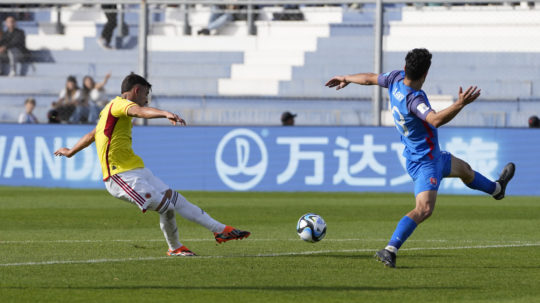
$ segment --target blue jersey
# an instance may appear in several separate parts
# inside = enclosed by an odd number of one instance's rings
[[[431,125],[425,121],[427,114],[433,110],[424,91],[420,90],[418,91],[404,84],[405,72],[401,69],[387,73],[378,75],[378,84],[383,87],[388,88],[390,101],[390,106],[396,127],[401,135],[401,141],[405,146],[403,156],[410,161],[420,161],[438,159],[441,153],[439,146],[437,128]]]

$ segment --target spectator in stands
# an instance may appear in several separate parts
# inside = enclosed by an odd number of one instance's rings
[[[12,77],[17,75],[17,64],[22,62],[28,53],[25,43],[25,35],[24,31],[16,27],[16,21],[14,17],[10,16],[5,19],[6,31],[2,35],[0,42],[0,61],[9,61],[9,72],[8,76]],[[3,66],[1,71],[3,72]]]
[[[26,112],[21,113],[18,120],[18,123],[33,124],[38,123],[37,119],[33,113],[33,111],[36,105],[36,103],[35,99],[30,97],[26,99],[24,103],[25,111]]]
[[[47,114],[48,119],[48,123],[53,124],[61,123],[60,118],[59,120],[59,115],[57,110],[53,108],[54,109],[49,110],[49,111]]]
[[[40,7],[44,7],[44,4],[0,4],[0,20],[4,20],[8,16],[14,16],[17,20],[21,20],[28,21],[32,20],[33,14],[29,9],[30,8]],[[0,1],[1,2],[9,2],[7,1]]]
[[[213,5],[211,10],[212,10],[207,27],[203,28],[198,31],[198,35],[210,35],[211,30],[217,30],[233,20],[233,15],[231,11],[237,7],[234,5]]]
[[[53,108],[58,111],[58,117],[60,121],[65,122],[76,122],[81,114],[83,110],[79,108],[79,113],[73,115],[75,111],[81,104],[81,92],[79,88],[75,76],[69,76],[66,81],[65,88],[60,92],[58,101],[53,103]]]
[[[283,126],[294,126],[295,122],[295,118],[297,115],[298,114],[293,114],[287,111],[288,112],[284,112],[281,117],[281,121]]]
[[[100,111],[107,102],[107,98],[105,90],[105,86],[107,82],[111,75],[109,72],[105,77],[101,83],[95,83],[94,79],[90,76],[85,76],[83,79],[82,98],[87,105],[89,110],[87,120],[90,123],[94,123],[98,120]]]
[[[107,21],[102,31],[100,38],[98,38],[97,43],[102,47],[109,50],[113,48],[110,45],[112,38],[114,30],[117,25],[117,4],[102,4],[101,6],[105,13]],[[128,25],[124,23],[122,26],[122,35],[127,36],[129,32]]]
[[[283,11],[281,12],[277,12],[273,13],[273,20],[276,21],[300,21],[304,20],[304,16],[302,12],[300,10],[300,6],[298,5],[284,5],[283,7]]]
[[[212,30],[217,30],[221,28],[227,24],[233,21],[245,21],[248,19],[247,10],[247,6],[243,5],[213,5],[212,8],[212,12],[209,19],[208,25],[198,31],[198,35],[210,35]],[[256,19],[257,18],[257,14],[254,14],[253,18]],[[254,6],[255,11],[259,6]]]
[[[540,128],[540,120],[536,115],[532,115],[534,116],[529,117],[528,122],[529,128]]]
[[[0,4],[0,20],[4,20],[7,16],[11,15],[10,13],[6,12],[6,8],[7,9],[12,6],[10,5],[4,4]],[[0,27],[0,40],[1,38],[2,30]]]

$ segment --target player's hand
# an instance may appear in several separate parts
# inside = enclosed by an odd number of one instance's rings
[[[345,80],[345,76],[335,76],[324,85],[330,88],[336,87],[336,91],[337,90],[341,89],[347,86],[350,82],[349,82]]]
[[[186,126],[186,124],[185,120],[181,118],[177,115],[173,113],[168,112],[166,118],[172,123],[170,124],[177,125]]]
[[[458,101],[456,102],[466,105],[471,103],[475,100],[480,96],[480,89],[477,90],[477,86],[470,86],[464,93],[462,87],[459,88]]]
[[[72,154],[70,149],[63,147],[54,152],[54,155],[57,156],[64,156],[68,158],[72,157]]]

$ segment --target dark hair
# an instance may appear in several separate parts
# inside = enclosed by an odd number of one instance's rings
[[[95,81],[92,76],[87,75],[85,76],[84,77],[82,81],[82,87],[83,85],[82,89],[85,90],[89,90],[88,87],[87,89],[85,83],[87,79],[90,79],[94,85],[95,87]]]
[[[75,76],[71,75],[67,77],[66,82],[66,95],[71,99],[75,93],[79,88],[77,81]],[[74,88],[73,90],[69,90],[67,87],[67,82],[73,82],[74,84]]]
[[[134,86],[138,84],[141,85],[148,87],[149,91],[151,88],[151,84],[145,79],[143,77],[136,74],[132,72],[132,73],[125,77],[121,85],[121,93],[124,93],[130,91]]]
[[[281,121],[284,122],[290,119],[292,119],[296,117],[297,115],[287,111],[288,112],[284,112],[281,117]]]
[[[536,115],[532,115],[534,116],[529,117],[528,121],[530,129],[531,128],[540,128],[540,120]]]
[[[66,80],[66,85],[67,83],[68,82],[73,82],[74,84],[75,90],[79,88],[76,77],[72,75],[68,76]]]
[[[408,52],[405,59],[406,63],[405,68],[405,73],[407,78],[411,80],[417,80],[426,74],[430,67],[431,63],[432,54],[428,50],[424,48],[417,48]]]
[[[56,109],[52,109],[48,111],[47,115],[49,123],[60,123],[60,120],[58,112]]]
[[[25,104],[32,103],[30,104],[36,105],[36,102],[34,98],[30,97],[26,99],[24,103]]]
[[[71,75],[69,75],[66,80],[66,82],[74,82],[77,86],[77,81],[75,76]]]
[[[86,79],[90,79],[95,87],[95,82],[93,78],[90,76],[88,75],[84,77],[82,81],[82,94],[84,98],[88,98],[88,97],[90,94],[91,89],[90,89],[85,85]]]

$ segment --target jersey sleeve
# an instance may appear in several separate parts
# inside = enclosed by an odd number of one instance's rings
[[[378,85],[385,88],[388,88],[393,81],[393,80],[400,72],[399,70],[395,70],[395,71],[385,73],[378,76]]]
[[[127,112],[129,108],[136,105],[136,103],[125,99],[117,98],[119,99],[114,100],[111,110],[111,114],[116,117],[127,116]]]
[[[425,121],[428,114],[434,110],[427,104],[429,104],[423,95],[416,95],[410,99],[410,102],[408,99],[407,106],[409,111],[422,120]]]

